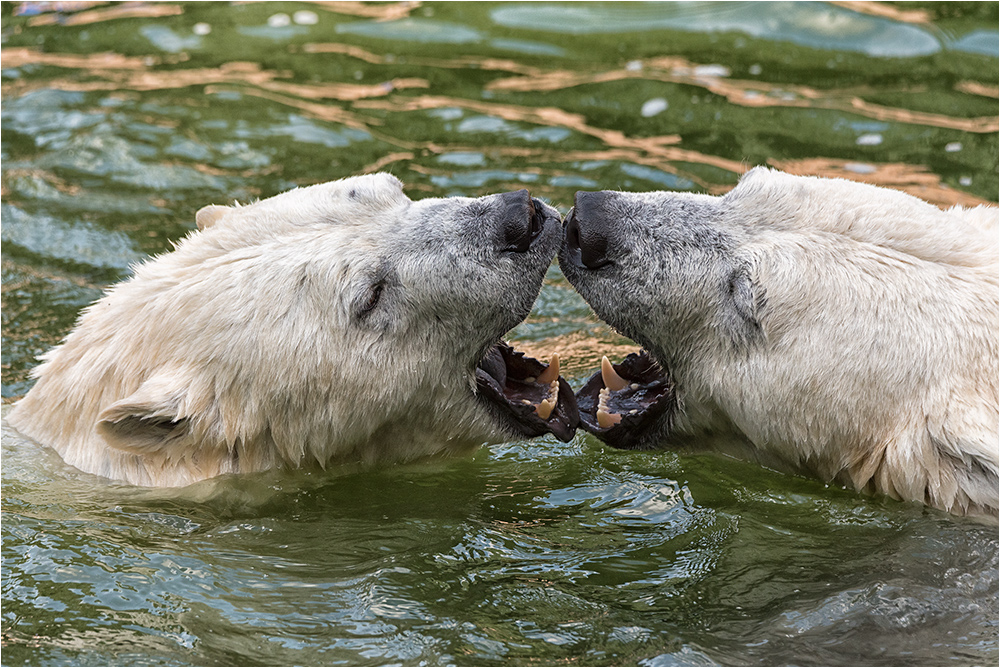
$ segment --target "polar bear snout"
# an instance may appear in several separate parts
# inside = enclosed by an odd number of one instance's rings
[[[575,198],[574,205],[567,217],[565,231],[565,246],[568,260],[581,269],[596,270],[614,263],[611,255],[618,249],[612,238],[615,227],[615,216],[611,210],[611,202],[616,194],[608,191],[591,192],[577,191]]]
[[[500,196],[503,205],[503,212],[501,218],[502,234],[502,247],[504,251],[519,253],[526,253],[544,229],[546,218],[546,210],[543,204],[537,200],[532,198],[528,190],[521,190],[504,193]]]

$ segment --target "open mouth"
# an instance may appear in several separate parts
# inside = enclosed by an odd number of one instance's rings
[[[620,364],[614,365],[604,356],[601,370],[590,378],[576,395],[580,426],[614,448],[631,449],[643,447],[645,437],[656,426],[663,426],[661,420],[666,419],[666,429],[677,408],[677,402],[673,384],[645,350],[628,355]]]
[[[493,408],[503,421],[525,437],[533,437],[551,433],[564,443],[571,440],[580,421],[575,397],[569,383],[559,375],[559,357],[555,353],[548,365],[515,350],[503,341],[491,348],[477,366],[475,373],[479,396]]]

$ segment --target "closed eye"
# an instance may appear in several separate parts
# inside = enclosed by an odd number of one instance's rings
[[[384,284],[380,282],[372,287],[365,302],[360,307],[358,313],[359,317],[362,317],[373,311],[378,304],[384,291]]]

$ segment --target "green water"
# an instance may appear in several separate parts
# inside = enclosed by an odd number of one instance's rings
[[[145,256],[165,251],[193,227],[193,213],[204,204],[269,196],[288,188],[381,168],[400,176],[412,197],[482,194],[525,187],[566,212],[577,189],[726,191],[748,165],[770,164],[792,172],[848,177],[903,189],[943,206],[998,201],[998,14],[997,3],[899,3],[880,16],[825,3],[514,3],[99,5],[68,14],[36,13],[44,3],[2,3],[2,390],[5,404],[26,393],[35,356],[65,337],[80,310]],[[4,665],[384,665],[776,665],[996,665],[998,661],[998,529],[715,456],[613,452],[582,432],[568,445],[548,438],[489,447],[469,459],[443,460],[371,471],[260,475],[210,481],[182,491],[141,490],[84,475],[3,426],[2,661]],[[570,382],[581,383],[607,351],[618,357],[632,345],[601,325],[553,265],[531,317],[510,335],[533,353],[561,352]]]

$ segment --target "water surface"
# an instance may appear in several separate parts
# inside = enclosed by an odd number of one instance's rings
[[[366,4],[358,3],[79,3],[78,12],[54,13],[49,2],[2,4],[2,391],[5,404],[27,392],[35,358],[67,334],[80,310],[145,256],[163,252],[193,228],[194,211],[206,204],[267,197],[290,187],[385,169],[402,178],[411,197],[483,194],[525,187],[566,212],[577,189],[674,190],[722,194],[752,165],[860,180],[905,190],[942,206],[997,202],[998,16],[996,3],[451,3]],[[716,456],[612,451],[583,433],[568,445],[549,438],[491,446],[468,459],[438,460],[371,471],[269,474],[212,480],[181,491],[142,490],[84,475],[3,427],[3,663],[7,665],[424,664],[497,665],[996,665],[998,661],[998,529]],[[571,383],[582,383],[605,353],[619,358],[635,347],[599,322],[553,265],[531,317],[509,335],[537,355],[560,351]]]

